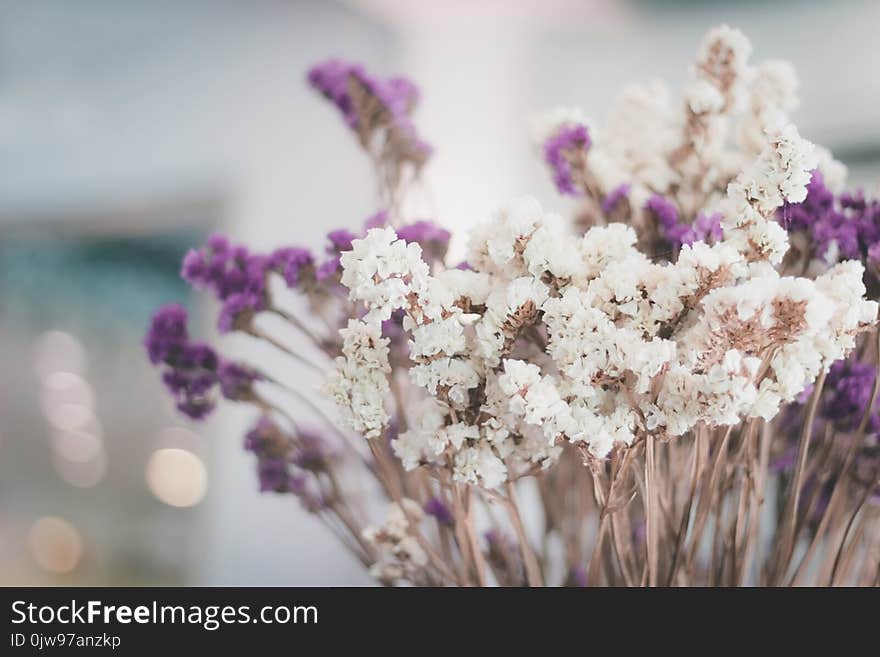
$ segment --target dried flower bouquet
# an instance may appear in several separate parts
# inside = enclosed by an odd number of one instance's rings
[[[880,219],[878,202],[841,192],[846,170],[826,152],[802,138],[785,115],[796,105],[794,71],[784,62],[749,65],[750,44],[740,32],[723,26],[706,34],[678,111],[658,84],[626,89],[602,134],[576,110],[555,110],[536,126],[541,150],[560,192],[579,198],[577,216],[567,222],[528,198],[512,201],[470,232],[466,262],[446,263],[450,233],[434,223],[404,216],[405,198],[432,153],[410,118],[419,94],[405,78],[379,79],[356,65],[331,60],[310,71],[309,83],[334,104],[375,164],[383,211],[368,219],[361,234],[333,230],[324,259],[296,246],[258,255],[217,235],[185,257],[182,277],[221,301],[218,329],[251,335],[317,377],[292,384],[272,368],[228,359],[188,336],[186,312],[179,306],[164,307],[155,316],[145,344],[181,412],[197,420],[210,413],[219,397],[255,405],[262,414],[244,442],[256,459],[261,490],[296,496],[385,585],[697,585],[878,584],[880,512],[874,504],[878,488],[876,337]],[[330,415],[317,392],[318,380],[339,411]]]

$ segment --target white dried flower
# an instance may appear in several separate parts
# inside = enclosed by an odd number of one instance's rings
[[[333,398],[342,413],[344,422],[350,429],[369,438],[379,436],[390,418],[385,408],[385,400],[389,392],[388,375],[390,368],[388,360],[388,339],[381,337],[381,330],[379,326],[366,323],[350,318],[347,328],[339,331],[343,339],[343,356],[336,359],[336,368],[324,385],[324,392]]]
[[[352,250],[343,253],[340,258],[343,271],[341,281],[350,291],[350,297],[365,304],[369,311],[363,321],[375,323],[388,319],[393,311],[407,305],[407,298],[411,293],[423,290],[429,273],[428,266],[421,258],[421,248],[416,242],[408,243],[399,239],[392,228],[375,228],[368,231],[366,237],[352,241]]]

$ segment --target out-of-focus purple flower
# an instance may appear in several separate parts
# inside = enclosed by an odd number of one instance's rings
[[[570,587],[578,587],[582,588],[588,586],[587,575],[586,569],[582,566],[578,565],[569,572],[565,586]]]
[[[246,450],[252,452],[257,458],[257,470],[259,478],[261,491],[288,492],[291,477],[290,468],[290,456],[292,444],[290,437],[267,416],[262,416],[252,429],[246,433],[244,444]]]
[[[356,235],[347,229],[342,228],[332,231],[327,235],[330,245],[327,249],[328,253],[337,254],[346,251],[351,250],[352,246],[352,242],[356,239]]]
[[[840,259],[861,259],[870,265],[876,262],[880,252],[876,246],[880,241],[880,199],[867,200],[861,191],[854,193],[843,193],[837,196],[827,187],[820,171],[814,170],[808,185],[806,198],[800,203],[794,204],[786,203],[779,211],[779,219],[789,232],[807,234],[813,257],[835,262]]]
[[[225,398],[235,401],[250,401],[254,399],[253,384],[262,378],[261,374],[251,367],[231,361],[222,361],[219,367],[218,375],[221,391]]]
[[[876,270],[880,268],[880,241],[873,243],[868,249],[867,254],[867,260],[868,264]]]
[[[260,492],[273,492],[282,493],[289,492],[290,488],[291,475],[288,470],[288,465],[283,459],[272,457],[268,457],[258,459],[257,468]]]
[[[218,329],[222,332],[244,327],[255,313],[266,307],[265,277],[269,261],[265,256],[251,254],[246,247],[231,244],[225,236],[211,235],[203,249],[189,251],[183,260],[181,276],[195,288],[211,290],[223,305],[218,321]]]
[[[267,264],[267,268],[277,272],[284,278],[286,284],[290,289],[295,288],[302,282],[303,274],[314,267],[314,258],[309,250],[301,247],[285,247],[276,250],[270,255]]]
[[[631,186],[627,183],[623,183],[613,189],[603,200],[601,206],[602,212],[607,216],[611,215],[623,201],[627,200],[628,198]]]
[[[575,196],[582,196],[582,191],[578,189],[574,179],[574,172],[573,163],[584,159],[592,144],[587,127],[579,124],[561,126],[543,145],[545,162],[550,166],[556,186],[559,192],[566,195]]]
[[[255,297],[247,293],[236,293],[226,298],[222,305],[218,315],[217,328],[222,333],[226,333],[241,328],[243,329],[249,326],[257,309],[261,306],[262,302],[257,300]]]
[[[815,388],[815,384],[810,383],[797,395],[795,399],[797,404],[803,405],[807,403],[811,397]]]
[[[349,80],[351,76],[364,75],[364,71],[361,66],[335,59],[331,59],[311,68],[308,73],[308,80],[311,86],[317,90],[337,107],[350,127],[356,128],[359,120],[355,105],[350,93]]]
[[[257,473],[261,492],[289,493],[295,495],[309,512],[318,511],[326,506],[326,501],[315,487],[314,477],[303,471],[315,472],[325,467],[328,453],[319,435],[304,432],[292,437],[267,416],[263,416],[245,436],[244,447],[257,457]],[[295,471],[294,466],[299,467],[301,471]]]
[[[722,213],[715,213],[711,214],[699,213],[693,223],[694,239],[687,243],[691,244],[695,241],[702,241],[708,244],[712,244],[719,241],[723,238],[723,231],[721,225]]]
[[[451,512],[447,505],[438,497],[433,496],[424,504],[424,512],[429,515],[435,518],[440,525],[449,526],[453,525],[453,517]]]
[[[214,350],[206,344],[190,341],[187,327],[188,317],[185,309],[181,305],[173,304],[160,308],[153,317],[144,342],[150,361],[154,364],[164,366],[162,381],[173,397],[179,410],[192,419],[202,419],[214,408],[215,402],[212,392],[217,384],[219,360]]]
[[[870,400],[876,374],[876,365],[850,360],[842,360],[834,363],[830,369],[823,389],[824,393],[821,411],[823,416],[834,423],[840,430],[849,431],[855,429],[861,421]]]
[[[782,453],[776,458],[770,462],[768,466],[770,472],[777,474],[787,471],[794,467],[798,451],[798,446],[796,441],[790,441]]]
[[[691,224],[680,218],[678,208],[670,201],[661,195],[653,194],[646,203],[645,208],[655,219],[661,236],[676,249],[680,249],[684,245],[691,245],[697,241],[703,241],[710,244],[720,240],[723,235],[721,227],[722,214],[718,213],[711,214],[699,213]]]
[[[299,430],[295,439],[292,460],[295,465],[301,469],[316,472],[326,470],[330,452],[324,439],[318,432]]]
[[[451,236],[449,231],[430,221],[423,220],[399,227],[397,231],[398,237],[407,242],[416,242],[420,245],[427,260],[440,262],[445,258]]]
[[[341,271],[341,260],[339,255],[330,258],[319,266],[316,271],[316,277],[318,281],[322,282],[326,281]]]
[[[389,215],[386,210],[382,210],[367,218],[364,223],[364,232],[368,231],[373,228],[377,228],[384,227],[389,222]]]
[[[449,231],[429,221],[423,220],[399,227],[397,230],[398,237],[408,242],[417,242],[423,245],[430,242],[436,242],[446,244],[449,242],[451,235]]]
[[[405,312],[401,309],[395,309],[392,313],[389,319],[382,322],[382,336],[394,340],[399,338],[404,339],[407,337],[402,325]]]
[[[186,310],[180,304],[169,304],[159,309],[154,315],[144,341],[151,363],[172,362],[180,356],[189,340],[187,325],[188,318]]]
[[[682,237],[687,227],[679,222],[679,212],[675,204],[659,194],[654,194],[648,200],[645,205],[645,209],[652,214],[664,238],[672,244],[680,246],[682,243]]]
[[[331,278],[335,275],[341,273],[341,253],[352,249],[352,243],[358,236],[347,229],[338,229],[328,233],[327,237],[329,244],[325,251],[330,255],[330,258],[317,267],[316,274],[317,281],[324,282]]]

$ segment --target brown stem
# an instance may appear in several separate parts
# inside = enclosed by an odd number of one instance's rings
[[[646,505],[646,534],[648,581],[648,586],[657,587],[659,562],[659,537],[658,533],[659,527],[655,455],[655,437],[649,433],[646,437],[645,470]]]
[[[817,379],[807,412],[807,418],[803,426],[799,445],[796,466],[783,519],[782,532],[782,539],[776,562],[775,579],[777,583],[785,576],[787,565],[791,558],[794,547],[797,524],[797,515],[810,441],[817,408],[821,396],[826,374],[824,370]]]
[[[525,566],[528,584],[532,587],[538,587],[543,586],[543,579],[538,560],[526,534],[524,525],[520,513],[516,497],[515,484],[509,480],[506,484],[507,494],[507,509],[519,541]]]
[[[677,569],[680,563],[694,500],[700,475],[704,466],[703,460],[705,447],[705,428],[699,428],[696,433],[694,441],[694,451],[691,481],[687,500],[682,513],[681,522],[677,533],[676,544],[669,576],[667,586],[673,585]]]
[[[685,569],[690,580],[702,536],[711,508],[712,502],[721,468],[733,427],[728,426],[718,446],[708,480],[703,482],[706,485],[701,485],[700,498],[694,529]]]
[[[478,582],[480,587],[487,587],[488,583],[486,576],[487,566],[484,555],[479,545],[474,522],[473,488],[468,487],[466,499],[464,504],[465,508],[465,531],[470,544],[476,568]]]

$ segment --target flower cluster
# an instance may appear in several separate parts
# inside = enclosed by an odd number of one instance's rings
[[[373,154],[374,159],[384,171],[388,186],[384,191],[390,204],[395,203],[399,184],[405,168],[412,167],[417,173],[432,155],[432,147],[419,136],[411,117],[419,98],[418,88],[405,77],[383,79],[368,72],[361,65],[332,58],[311,68],[308,73],[309,84],[337,107],[349,127],[355,132],[362,147]]]
[[[311,369],[292,385],[190,339],[184,309],[167,305],[154,318],[144,345],[181,411],[196,420],[207,416],[220,396],[256,406],[260,419],[245,437],[245,449],[255,456],[260,490],[295,496],[382,584],[476,585],[585,585],[797,583],[814,571],[820,583],[875,581],[878,561],[858,537],[878,535],[862,506],[878,492],[880,403],[877,399],[877,347],[861,335],[876,328],[880,287],[880,202],[841,192],[846,170],[825,150],[802,138],[787,116],[797,106],[795,74],[787,62],[750,63],[751,46],[743,34],[724,25],[705,35],[677,110],[660,83],[625,88],[601,131],[577,109],[556,109],[538,127],[541,155],[559,192],[574,199],[577,213],[571,221],[543,210],[534,198],[515,199],[469,231],[465,262],[446,262],[451,232],[408,210],[406,199],[430,153],[411,121],[419,93],[409,80],[374,76],[358,65],[330,59],[309,71],[309,84],[336,106],[375,166],[380,210],[359,229],[331,230],[323,255],[295,245],[259,254],[218,235],[184,258],[182,277],[220,302],[218,329],[260,339],[280,358]],[[532,478],[543,516],[541,549],[533,547],[517,498],[522,478]],[[303,409],[328,427],[319,433],[300,428]],[[387,502],[380,516],[368,507],[379,491]],[[818,569],[809,563],[818,552],[829,555]],[[781,504],[764,505],[770,485]],[[332,400],[340,417],[326,414]]]
[[[327,471],[329,455],[324,442],[318,434],[300,430],[291,436],[268,416],[263,416],[245,436],[244,448],[256,456],[259,487],[261,492],[291,493],[299,499],[305,509],[314,513],[327,507],[329,496],[322,492],[317,474]]]
[[[256,370],[245,365],[221,359],[208,344],[191,341],[188,331],[188,318],[186,310],[181,305],[171,304],[160,309],[154,316],[144,343],[152,363],[163,367],[162,379],[175,401],[179,411],[193,419],[203,419],[215,406],[218,387],[226,399],[240,401],[253,401],[253,384],[262,377]]]
[[[845,262],[816,279],[782,277],[771,267],[751,263],[754,244],[733,239],[684,247],[675,263],[654,263],[635,247],[636,233],[621,224],[592,228],[578,242],[566,234],[558,217],[544,213],[536,201],[524,198],[503,209],[490,223],[477,229],[471,243],[471,271],[449,270],[429,275],[418,245],[405,243],[389,228],[372,230],[343,256],[343,281],[353,299],[366,305],[365,323],[352,322],[343,334],[360,347],[348,351],[329,387],[355,429],[368,437],[377,436],[387,418],[380,398],[350,393],[360,380],[366,391],[387,391],[387,349],[379,339],[379,323],[399,309],[405,312],[404,327],[410,334],[411,381],[428,393],[409,430],[394,440],[393,448],[408,469],[424,464],[451,468],[454,479],[493,488],[535,465],[547,467],[558,457],[560,440],[584,445],[594,457],[602,458],[616,445],[632,445],[644,431],[680,435],[702,423],[708,426],[734,425],[746,417],[773,418],[782,403],[794,399],[817,375],[854,346],[855,335],[875,320],[878,304],[865,300],[860,263]]]
[[[721,239],[721,224],[741,246],[751,245],[752,257],[775,260],[786,250],[784,232],[769,215],[782,204],[803,202],[811,171],[817,167],[839,178],[842,166],[826,152],[801,139],[786,115],[797,106],[795,73],[786,62],[771,61],[750,65],[751,45],[740,31],[724,26],[710,31],[703,40],[679,111],[672,110],[666,88],[658,83],[627,88],[618,99],[606,128],[600,133],[574,110],[557,110],[549,115],[540,139],[559,191],[584,197],[581,215],[587,226],[621,220],[639,229],[640,242],[647,251],[661,254],[671,246],[674,252],[698,240],[712,243]],[[593,136],[583,145],[570,136],[574,130]]]
[[[786,203],[779,211],[779,219],[796,241],[795,246],[801,249],[801,267],[807,268],[816,261],[824,268],[844,259],[856,259],[865,262],[875,282],[880,268],[880,199],[868,199],[863,193],[835,192],[820,169],[812,171],[810,182],[806,188],[806,196],[799,202]]]
[[[392,504],[384,524],[380,526],[371,526],[364,529],[363,538],[380,552],[380,558],[370,567],[370,572],[377,580],[390,583],[406,579],[418,582],[428,562],[428,557],[412,532],[411,523],[416,525],[424,518],[424,513],[418,503],[410,499],[404,499],[399,503]]]
[[[249,330],[255,314],[266,309],[269,305],[267,283],[267,275],[271,272],[279,273],[289,287],[305,286],[309,280],[314,278],[314,259],[307,249],[299,247],[287,247],[279,249],[268,255],[251,253],[245,246],[232,244],[224,235],[211,235],[203,249],[189,251],[183,260],[181,276],[196,289],[210,291],[223,304],[218,319],[218,329],[224,333],[236,330]]]

